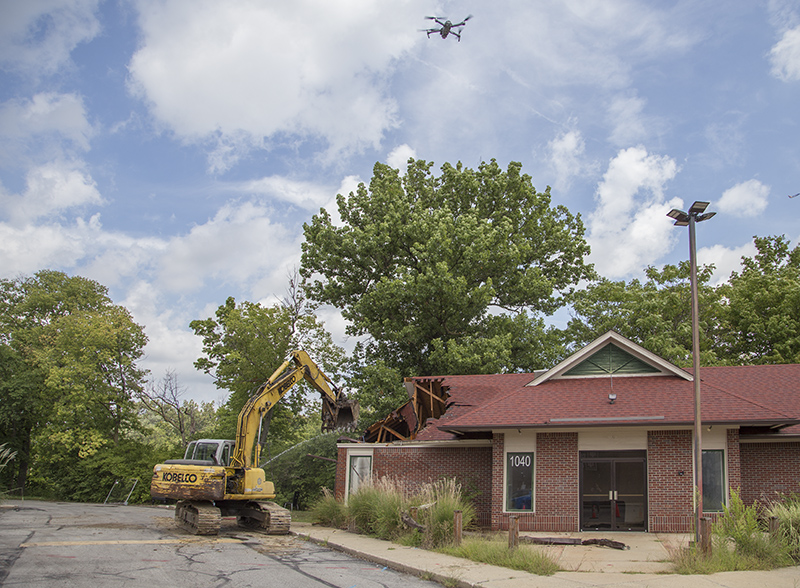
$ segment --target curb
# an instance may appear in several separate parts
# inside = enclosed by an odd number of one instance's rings
[[[450,586],[461,588],[480,588],[480,584],[475,584],[458,579],[451,576],[446,576],[435,572],[431,572],[403,564],[378,556],[365,553],[328,540],[323,540],[301,532],[291,531],[292,535],[330,549],[344,553],[353,557],[374,563],[399,572],[409,574],[425,580],[433,581]]]

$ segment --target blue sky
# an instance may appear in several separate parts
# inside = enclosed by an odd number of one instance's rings
[[[538,189],[552,186],[553,202],[582,215],[597,270],[612,280],[640,277],[645,266],[677,262],[688,257],[687,231],[673,227],[665,212],[708,199],[718,216],[698,227],[699,261],[717,265],[716,280],[724,280],[753,249],[752,236],[785,235],[795,244],[800,236],[800,199],[786,198],[800,189],[800,2],[607,0],[459,2],[358,0],[323,1],[211,0],[0,0],[0,276],[10,278],[48,268],[95,279],[109,287],[114,301],[128,308],[150,337],[145,365],[156,379],[172,368],[192,398],[220,401],[225,395],[191,366],[202,348],[187,323],[210,315],[228,296],[270,304],[285,295],[288,275],[299,265],[302,225],[324,206],[332,211],[336,196],[369,181],[376,160],[402,168],[409,157],[476,167],[483,160],[520,161]],[[460,41],[421,34],[429,14],[459,19],[473,13]],[[322,316],[340,343],[350,346],[335,308]]]

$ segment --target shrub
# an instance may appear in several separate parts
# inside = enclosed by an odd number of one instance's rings
[[[688,549],[681,550],[674,556],[677,572],[683,574],[707,574],[725,571],[766,570],[791,565],[792,561],[785,543],[781,538],[770,537],[760,516],[760,508],[757,503],[750,506],[745,505],[737,492],[731,490],[730,506],[724,507],[724,514],[712,525],[713,545],[711,556],[707,556],[694,546]]]
[[[793,495],[783,496],[781,501],[772,503],[767,510],[767,514],[772,517],[776,517],[779,522],[779,530],[782,540],[786,546],[789,556],[796,562],[800,562],[800,495],[792,494]]]
[[[462,513],[462,527],[469,528],[474,522],[476,517],[474,507],[463,498],[460,485],[453,479],[444,479],[433,483],[424,485],[413,499],[420,504],[430,505],[429,507],[418,511],[419,522],[426,527],[422,542],[423,546],[432,548],[444,546],[452,543],[454,538],[454,512],[459,509]]]
[[[312,507],[313,520],[318,523],[335,528],[342,528],[346,527],[348,518],[347,507],[336,499],[333,495],[327,488],[322,488],[322,495]]]

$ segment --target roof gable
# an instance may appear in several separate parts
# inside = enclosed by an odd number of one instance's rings
[[[609,331],[594,341],[546,372],[540,375],[527,385],[536,386],[550,380],[572,378],[584,378],[616,376],[620,377],[633,376],[658,376],[662,375],[677,376],[688,381],[692,381],[692,375],[678,367],[613,331]]]

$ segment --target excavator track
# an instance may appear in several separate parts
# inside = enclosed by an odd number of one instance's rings
[[[291,512],[281,507],[275,503],[270,501],[263,501],[255,502],[248,502],[242,512],[237,517],[237,521],[239,526],[250,529],[273,535],[283,535],[289,533],[291,521]]]
[[[221,510],[209,502],[199,501],[179,501],[176,506],[175,517],[176,524],[183,529],[195,535],[215,535],[219,533],[221,522]]]

